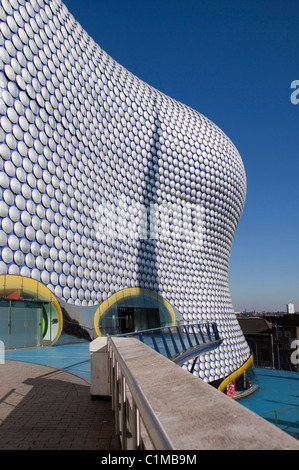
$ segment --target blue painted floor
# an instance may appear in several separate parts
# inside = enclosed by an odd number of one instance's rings
[[[239,401],[239,403],[259,415],[270,411],[277,410],[277,422],[279,427],[294,437],[299,438],[299,373],[295,372],[280,370],[256,368],[256,372],[258,383],[260,387],[255,393]],[[268,413],[264,418],[275,424],[276,422],[275,413]]]
[[[260,389],[252,395],[239,401],[240,403],[258,414],[278,408],[285,407],[299,406],[299,373],[280,370],[255,368],[258,382]]]
[[[8,351],[5,352],[5,359],[10,360],[15,360],[39,364],[55,368],[62,369],[80,376],[89,381],[90,381],[90,363],[89,342],[84,342],[65,344],[57,344],[51,347],[47,347]]]

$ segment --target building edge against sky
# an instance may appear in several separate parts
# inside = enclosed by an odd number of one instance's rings
[[[63,328],[92,339],[101,334],[120,332],[174,323],[177,319],[215,321],[223,342],[216,350],[199,357],[193,372],[209,383],[237,376],[251,362],[249,348],[236,319],[230,296],[228,280],[229,257],[235,232],[243,210],[246,193],[246,176],[241,157],[229,138],[214,124],[200,113],[160,92],[139,79],[113,60],[82,28],[60,0],[3,0],[0,8],[1,28],[0,58],[1,116],[0,141],[0,246],[0,327],[5,344],[20,348],[20,343],[54,344]]]

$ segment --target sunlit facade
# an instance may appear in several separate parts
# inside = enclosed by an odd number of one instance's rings
[[[216,350],[199,358],[193,372],[205,381],[212,382],[228,376],[249,360],[250,352],[235,316],[230,296],[228,277],[229,258],[235,231],[243,210],[246,192],[246,176],[240,155],[230,140],[215,124],[195,110],[165,95],[139,79],[116,62],[83,30],[60,0],[2,0],[0,9],[1,29],[0,61],[1,115],[0,142],[0,288],[2,303],[13,296],[15,301],[24,301],[23,289],[12,288],[7,295],[6,284],[17,278],[27,278],[26,287],[34,280],[54,296],[50,303],[55,309],[51,344],[55,342],[59,332],[77,324],[77,330],[91,339],[102,334],[170,323],[182,318],[186,320],[198,319],[215,321],[224,343]]]

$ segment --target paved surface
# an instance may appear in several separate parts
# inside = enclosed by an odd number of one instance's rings
[[[116,450],[120,449],[114,430],[114,415],[111,409],[111,402],[103,400],[91,400],[89,383],[85,379],[65,371],[46,366],[24,362],[5,360],[5,364],[0,364],[0,450]]]

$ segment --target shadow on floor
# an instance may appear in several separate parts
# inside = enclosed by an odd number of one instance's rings
[[[0,450],[7,450],[11,449],[22,450],[37,449],[68,450],[119,450],[119,444],[114,432],[114,415],[111,409],[111,401],[91,400],[89,384],[81,378],[67,372],[33,364],[28,364],[15,361],[9,361],[0,367]]]

